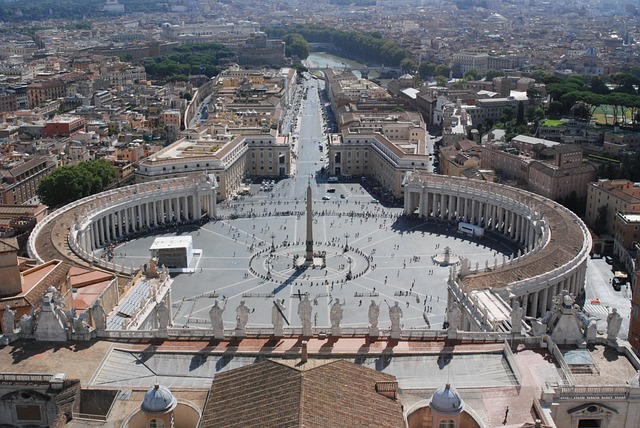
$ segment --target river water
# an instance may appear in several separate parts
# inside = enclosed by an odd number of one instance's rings
[[[363,64],[358,62],[325,52],[311,52],[305,62],[308,68],[334,68],[338,69],[346,67],[353,68],[364,68]],[[375,79],[380,75],[376,72],[370,72],[369,77],[371,79]],[[352,71],[357,77],[361,77],[361,73],[358,71]]]

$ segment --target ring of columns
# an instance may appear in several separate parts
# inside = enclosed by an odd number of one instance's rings
[[[457,177],[409,173],[404,186],[405,193],[404,206],[405,214],[450,222],[465,222],[484,227],[486,232],[514,241],[522,249],[516,257],[501,260],[485,266],[467,266],[463,263],[459,269],[452,269],[449,281],[450,296],[463,307],[465,315],[461,330],[499,330],[502,322],[509,317],[509,312],[517,300],[529,316],[538,317],[553,307],[553,298],[565,289],[577,297],[584,288],[586,265],[591,247],[591,237],[584,223],[573,213],[554,201],[523,190],[500,184],[483,182]],[[495,305],[502,305],[502,315],[495,309]]]
[[[119,266],[112,262],[96,257],[94,251],[136,235],[178,223],[195,222],[206,216],[216,217],[216,196],[217,184],[214,176],[197,175],[138,184],[104,192],[84,198],[55,211],[38,224],[29,237],[28,246],[29,255],[41,263],[52,258],[58,258],[74,263],[89,263],[118,273],[129,274],[137,270],[137,266]]]

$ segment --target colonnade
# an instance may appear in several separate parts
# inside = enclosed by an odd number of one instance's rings
[[[554,298],[565,290],[577,297],[583,290],[586,272],[586,265],[591,245],[591,238],[586,227],[577,216],[555,202],[529,192],[498,184],[481,182],[462,178],[424,174],[409,174],[405,183],[405,214],[451,222],[464,222],[482,227],[487,231],[515,242],[521,248],[517,256],[498,267],[470,272],[457,272],[455,278],[451,278],[458,292],[454,299],[463,299],[465,309],[474,313],[463,314],[463,329],[475,330],[486,324],[489,308],[482,307],[482,302],[465,294],[471,290],[486,290],[500,297],[506,307],[500,311],[508,314],[517,301],[525,310],[526,316],[539,317],[554,306]]]
[[[78,238],[85,250],[89,252],[141,230],[147,230],[179,222],[190,222],[200,219],[203,214],[215,213],[215,194],[207,194],[201,195],[175,192],[179,194],[157,195],[147,195],[139,198],[125,200],[114,206],[109,206],[92,216],[85,226],[80,229]]]
[[[53,212],[38,223],[30,235],[27,245],[29,256],[43,263],[42,253],[46,252],[46,246],[53,245],[62,254],[67,253],[69,246],[77,256],[90,263],[101,265],[101,260],[95,257],[93,251],[138,232],[143,232],[180,222],[192,222],[200,220],[203,216],[216,217],[218,184],[213,174],[198,174],[193,176],[180,177],[137,184],[92,195],[69,204]],[[72,223],[67,240],[63,240],[44,237],[56,224],[68,222],[72,218]],[[116,269],[105,264],[106,269]]]
[[[537,239],[541,237],[542,229],[536,226],[531,210],[511,200],[507,206],[503,206],[504,200],[492,200],[489,195],[479,193],[475,194],[461,193],[452,194],[447,193],[447,189],[434,189],[424,188],[417,192],[410,190],[405,190],[405,213],[410,214],[416,214],[425,218],[436,218],[441,220],[471,223],[489,230],[493,230],[510,238],[524,247],[535,245]]]

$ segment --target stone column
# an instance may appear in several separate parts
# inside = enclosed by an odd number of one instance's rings
[[[104,242],[104,231],[102,222],[102,218],[97,218],[96,221],[96,226],[98,230],[98,237],[99,245],[102,246]]]
[[[538,306],[539,298],[539,292],[534,292],[536,293],[533,293],[531,308],[531,316],[536,317],[537,317]]]
[[[129,223],[129,208],[128,206],[124,208],[124,231],[125,235],[128,235],[130,230]]]
[[[541,303],[539,309],[540,315],[543,316],[545,312],[549,309],[548,294],[548,287],[547,287],[542,290],[542,294]]]

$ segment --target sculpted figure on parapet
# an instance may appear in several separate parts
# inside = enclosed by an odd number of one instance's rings
[[[299,303],[298,308],[298,314],[301,321],[302,322],[303,336],[311,336],[311,326],[312,310],[311,303],[308,296],[305,295],[304,299]]]
[[[373,300],[371,300],[371,304],[370,304],[368,312],[368,316],[369,324],[370,328],[377,328],[378,326],[378,321],[380,309],[379,310],[379,305]]]
[[[621,328],[622,321],[622,317],[618,313],[616,308],[613,308],[611,313],[607,317],[607,340],[615,341],[619,332]]]
[[[217,299],[214,303],[214,306],[210,309],[209,314],[213,331],[214,337],[219,339],[224,337],[224,325],[222,317],[225,307],[220,307]]]

